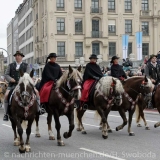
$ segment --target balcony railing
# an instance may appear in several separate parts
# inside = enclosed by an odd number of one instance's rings
[[[75,11],[82,11],[82,7],[75,7]]]
[[[64,7],[57,7],[57,11],[64,11],[65,10]]]
[[[114,13],[115,11],[114,7],[113,9],[109,8],[108,8],[108,12]]]
[[[140,10],[140,15],[143,16],[151,16],[151,10]]]
[[[94,8],[96,7],[91,7],[91,13],[102,13],[102,7]]]
[[[132,13],[132,9],[125,9],[125,13]]]
[[[64,35],[65,34],[65,30],[60,31],[62,30],[57,30],[57,34]]]
[[[93,31],[91,32],[92,38],[102,38],[102,36],[103,32],[101,31]]]

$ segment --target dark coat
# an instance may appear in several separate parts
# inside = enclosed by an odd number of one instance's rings
[[[49,62],[45,65],[43,72],[42,73],[42,79],[40,83],[39,90],[41,89],[46,82],[53,81],[55,82],[57,80],[62,76],[62,72],[60,67],[57,63],[53,63]]]
[[[111,76],[119,79],[121,77],[125,78],[126,80],[127,77],[124,71],[122,66],[118,64],[115,65],[114,63],[111,67]]]
[[[83,77],[83,81],[85,81],[89,79],[96,79],[93,77],[98,77],[99,78],[103,77],[103,74],[99,66],[100,65],[98,65],[95,63],[88,63],[86,66],[85,71]]]

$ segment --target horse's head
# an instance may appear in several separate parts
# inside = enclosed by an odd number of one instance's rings
[[[124,93],[124,90],[121,82],[120,81],[120,80],[113,78],[112,79],[113,82],[111,84],[112,91],[112,95],[115,97],[114,100],[114,104],[118,106],[120,106],[122,103],[122,93]]]
[[[140,93],[144,96],[144,100],[147,102],[151,100],[152,100],[152,91],[153,85],[150,79],[149,79],[145,76],[143,80],[141,81],[140,88]]]
[[[73,97],[78,100],[81,98],[81,89],[82,77],[80,72],[81,68],[81,65],[77,70],[73,68],[70,66],[69,65],[69,70],[64,72],[62,76],[58,81],[57,83],[57,87],[60,87],[63,82],[63,84],[68,93],[69,94]]]
[[[20,74],[21,75],[18,85],[16,88],[18,91],[19,89],[19,95],[24,106],[27,106],[30,102],[32,98],[32,96],[34,93],[34,83],[32,79],[33,75],[33,69],[30,74],[30,75],[27,73],[22,73],[24,72],[20,71]]]

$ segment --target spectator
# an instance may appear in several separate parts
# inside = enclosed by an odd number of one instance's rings
[[[144,60],[144,64],[147,64],[148,60],[148,56],[145,56]]]

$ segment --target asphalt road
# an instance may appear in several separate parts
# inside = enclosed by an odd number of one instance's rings
[[[84,135],[74,129],[72,137],[68,139],[63,139],[66,146],[57,146],[57,140],[49,140],[47,128],[46,118],[46,114],[40,117],[40,131],[41,137],[36,139],[35,134],[35,124],[33,124],[31,137],[30,140],[31,152],[23,154],[19,154],[18,147],[13,145],[13,133],[10,122],[5,122],[2,120],[3,114],[3,109],[0,109],[0,160],[12,160],[27,159],[36,160],[47,159],[45,160],[56,159],[69,160],[74,159],[85,160],[89,159],[96,160],[103,160],[101,159],[113,160],[160,160],[160,128],[154,128],[154,124],[158,121],[160,121],[160,116],[156,113],[147,113],[146,118],[151,130],[145,130],[144,126],[139,128],[137,127],[134,119],[133,118],[132,130],[135,134],[135,136],[128,136],[127,127],[120,131],[113,130],[113,133],[109,133],[108,139],[103,139],[101,132],[99,129],[99,122],[94,119],[94,111],[88,111],[85,113],[85,117],[83,121],[87,133],[88,134]],[[109,118],[109,122],[110,126],[114,129],[123,122],[122,120],[117,112],[111,112]],[[66,131],[68,131],[68,120],[64,115],[61,119],[61,136]],[[56,131],[54,127],[54,121],[52,124],[55,137],[56,137]],[[24,132],[24,138],[27,136]]]

